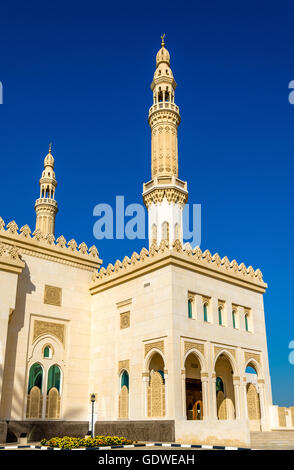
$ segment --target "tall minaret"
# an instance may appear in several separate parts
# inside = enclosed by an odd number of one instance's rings
[[[176,83],[170,65],[170,55],[165,46],[163,34],[161,47],[156,56],[156,68],[151,86],[153,93],[153,104],[150,109],[148,121],[151,129],[151,149],[152,179],[143,185],[143,199],[148,211],[149,247],[154,240],[158,245],[164,239],[168,241],[170,248],[174,240],[178,239],[183,243],[183,208],[188,198],[187,183],[178,178],[178,148],[177,131],[180,120],[179,108],[174,101]]]
[[[55,191],[57,184],[55,176],[54,167],[54,159],[51,153],[51,143],[49,147],[49,152],[44,160],[44,168],[41,179],[39,180],[40,188],[40,198],[36,200],[35,206],[36,214],[36,230],[38,229],[42,232],[45,237],[49,234],[54,235],[55,225],[55,218],[58,211],[58,205],[54,198],[55,196]]]

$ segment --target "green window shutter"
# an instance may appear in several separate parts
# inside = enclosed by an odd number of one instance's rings
[[[189,298],[188,303],[188,318],[192,318],[192,302]]]
[[[235,329],[236,328],[236,324],[235,313],[233,310],[232,314],[233,328]]]
[[[222,310],[219,306],[218,310],[219,324],[220,325],[222,325]]]
[[[204,304],[203,307],[204,321],[206,322],[208,321],[207,310],[207,304]]]
[[[29,378],[28,393],[29,393],[32,387],[36,386],[40,388],[40,390],[42,390],[43,370],[40,364],[36,363],[31,366],[29,374]]]
[[[49,358],[50,356],[50,349],[47,345],[44,350],[44,354],[43,357],[45,358]]]
[[[248,315],[245,315],[245,330],[248,331],[249,331],[248,322]]]
[[[50,389],[54,387],[60,392],[60,385],[61,373],[60,368],[56,365],[52,365],[49,370],[48,373],[48,377],[47,394],[50,390]]]
[[[121,389],[124,386],[126,386],[129,391],[129,376],[127,372],[128,371],[124,371],[121,377]]]

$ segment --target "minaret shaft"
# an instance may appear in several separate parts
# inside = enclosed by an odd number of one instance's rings
[[[36,216],[36,230],[40,230],[45,237],[48,235],[54,235],[55,229],[55,218],[58,211],[58,205],[55,199],[55,191],[57,184],[54,169],[54,159],[51,153],[51,145],[49,148],[49,152],[45,158],[44,163],[44,169],[42,173],[42,176],[39,182],[40,186],[40,198],[36,200],[35,206]]]
[[[151,130],[151,170],[152,180],[143,185],[143,200],[148,210],[149,246],[154,242],[159,243],[163,240],[167,241],[170,247],[175,239],[183,241],[183,208],[187,200],[188,195],[186,182],[182,181],[178,178],[178,142],[177,131],[181,120],[178,106],[174,102],[176,83],[170,65],[170,56],[162,40],[162,47],[158,52],[156,58],[156,68],[151,86],[153,93],[153,104],[150,109],[148,120]]]

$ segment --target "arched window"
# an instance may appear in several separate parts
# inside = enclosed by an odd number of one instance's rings
[[[219,306],[218,309],[218,319],[219,325],[220,325],[224,324],[222,322],[222,307]]]
[[[207,303],[204,303],[203,306],[203,314],[204,322],[208,322],[208,307]]]
[[[60,411],[61,397],[60,393],[61,383],[61,370],[57,364],[51,366],[48,372],[48,383],[47,387],[46,408],[46,419],[60,419]]]
[[[42,366],[38,363],[36,363],[32,365],[30,369],[29,376],[28,393],[30,393],[30,390],[35,386],[37,386],[41,391],[42,389],[43,375],[43,371]]]
[[[51,358],[52,356],[52,347],[48,345],[46,345],[43,351],[43,357],[46,358]]]
[[[129,375],[128,373],[125,369],[121,375],[120,382],[119,404],[119,418],[123,418],[124,419],[128,418],[129,412]]]
[[[27,399],[27,403],[26,418],[42,418],[42,405],[43,401],[42,394],[43,372],[42,366],[38,363],[36,363],[31,366],[29,373],[28,394]]]
[[[56,388],[60,393],[61,379],[61,371],[58,365],[57,366],[56,364],[51,366],[48,372],[48,378],[47,393],[49,392],[51,388]]]
[[[121,377],[121,387],[122,389],[125,385],[128,390],[129,390],[129,376],[127,371],[124,371]]]
[[[164,223],[163,221],[162,228],[162,240],[165,240],[169,242],[169,223],[165,221]]]

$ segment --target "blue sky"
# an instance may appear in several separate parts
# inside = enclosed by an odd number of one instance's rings
[[[35,220],[34,203],[39,194],[38,182],[49,144],[52,140],[58,186],[56,193],[59,209],[56,221],[56,236],[63,234],[67,240],[73,238],[90,246],[95,243],[106,265],[148,244],[143,240],[96,241],[93,235],[93,207],[99,203],[114,204],[116,195],[124,195],[126,204],[141,202],[142,184],[150,179],[150,131],[147,121],[148,109],[152,102],[151,84],[161,33],[166,32],[166,45],[171,55],[171,64],[177,84],[176,102],[180,107],[182,122],[179,128],[179,176],[188,182],[189,202],[202,205],[202,248],[261,269],[269,286],[264,298],[271,375],[274,403],[282,405],[294,405],[294,366],[289,363],[289,342],[294,339],[292,295],[293,283],[292,253],[293,237],[293,204],[294,106],[288,102],[288,83],[294,79],[293,38],[294,2],[238,2],[184,1],[153,4],[147,1],[102,3],[86,0],[82,2],[53,1],[49,3],[12,1],[1,6],[0,25],[0,80],[3,84],[4,102],[0,107],[0,155],[1,161],[0,214],[7,224],[13,218],[20,227],[27,223],[34,229]]]

